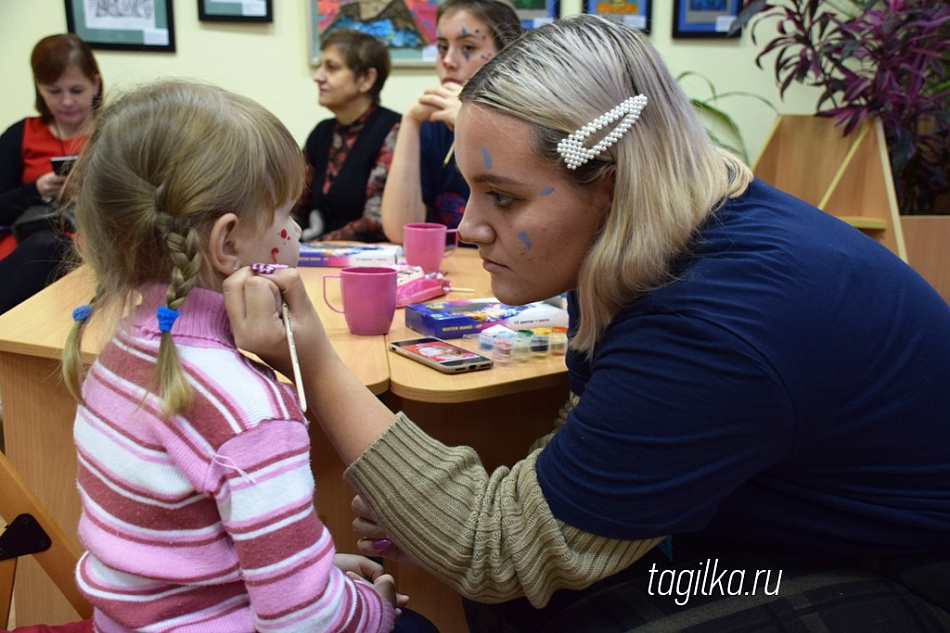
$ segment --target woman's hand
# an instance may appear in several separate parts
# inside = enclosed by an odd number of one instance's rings
[[[417,561],[410,555],[406,553],[388,539],[384,530],[376,522],[375,516],[371,508],[357,495],[353,500],[351,506],[357,517],[353,522],[354,531],[361,537],[357,544],[359,551],[367,556],[381,556],[402,563],[417,565]]]
[[[293,375],[282,317],[282,303],[287,303],[290,310],[296,345],[302,361],[311,359],[310,354],[317,354],[321,344],[329,345],[325,332],[296,269],[292,268],[278,269],[268,273],[257,274],[248,267],[243,267],[224,280],[222,287],[226,307],[237,347],[257,355],[286,376]]]
[[[419,100],[419,104],[432,109],[428,120],[445,122],[453,131],[461,103],[458,97],[463,87],[459,84],[450,82],[436,87],[427,89]]]
[[[36,185],[39,194],[45,198],[54,198],[60,194],[66,181],[66,176],[60,176],[51,171],[37,178]]]

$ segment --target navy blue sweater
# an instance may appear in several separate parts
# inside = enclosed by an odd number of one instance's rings
[[[677,281],[649,294],[624,310],[611,322],[590,363],[574,353],[567,358],[572,389],[582,397],[563,429],[539,457],[539,484],[556,517],[599,536],[628,539],[702,531],[755,543],[852,556],[925,553],[950,549],[950,308],[921,277],[877,242],[842,222],[757,180],[743,197],[729,202],[698,232]]]

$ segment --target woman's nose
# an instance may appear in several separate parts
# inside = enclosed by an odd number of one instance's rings
[[[488,243],[492,240],[493,232],[490,226],[479,219],[477,210],[473,210],[470,203],[466,208],[458,227],[459,241],[470,244],[483,244]]]

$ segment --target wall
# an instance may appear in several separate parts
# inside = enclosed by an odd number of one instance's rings
[[[172,0],[177,51],[173,53],[150,53],[115,51],[96,51],[108,95],[160,77],[186,77],[208,81],[257,99],[281,118],[301,144],[317,121],[332,115],[317,104],[317,94],[308,57],[308,0],[274,0],[274,22],[267,24],[200,22],[197,16],[197,0]],[[762,71],[753,64],[757,49],[746,32],[739,40],[685,40],[672,38],[672,3],[654,1],[652,39],[676,75],[689,69],[710,78],[719,93],[738,89],[764,96],[783,112],[812,113],[815,100],[806,90],[798,90],[784,102],[779,101],[769,65]],[[35,114],[29,56],[34,44],[45,35],[66,31],[64,0],[0,0],[0,67],[5,78],[0,96],[0,130],[23,117]],[[756,100],[732,96],[719,104],[740,123],[751,161],[756,156],[772,124],[774,113]],[[435,78],[434,68],[395,68],[382,93],[383,104],[402,112]],[[708,90],[701,80],[684,80],[684,86],[693,97],[708,97]],[[580,11],[581,0],[562,0],[565,15]]]

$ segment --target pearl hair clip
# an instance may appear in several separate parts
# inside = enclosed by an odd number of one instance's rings
[[[630,98],[558,142],[557,151],[563,158],[568,169],[573,170],[599,155],[621,138],[639,118],[641,112],[647,103],[647,97],[643,94]],[[583,142],[596,132],[619,120],[619,124],[592,147],[588,148],[583,146]]]

